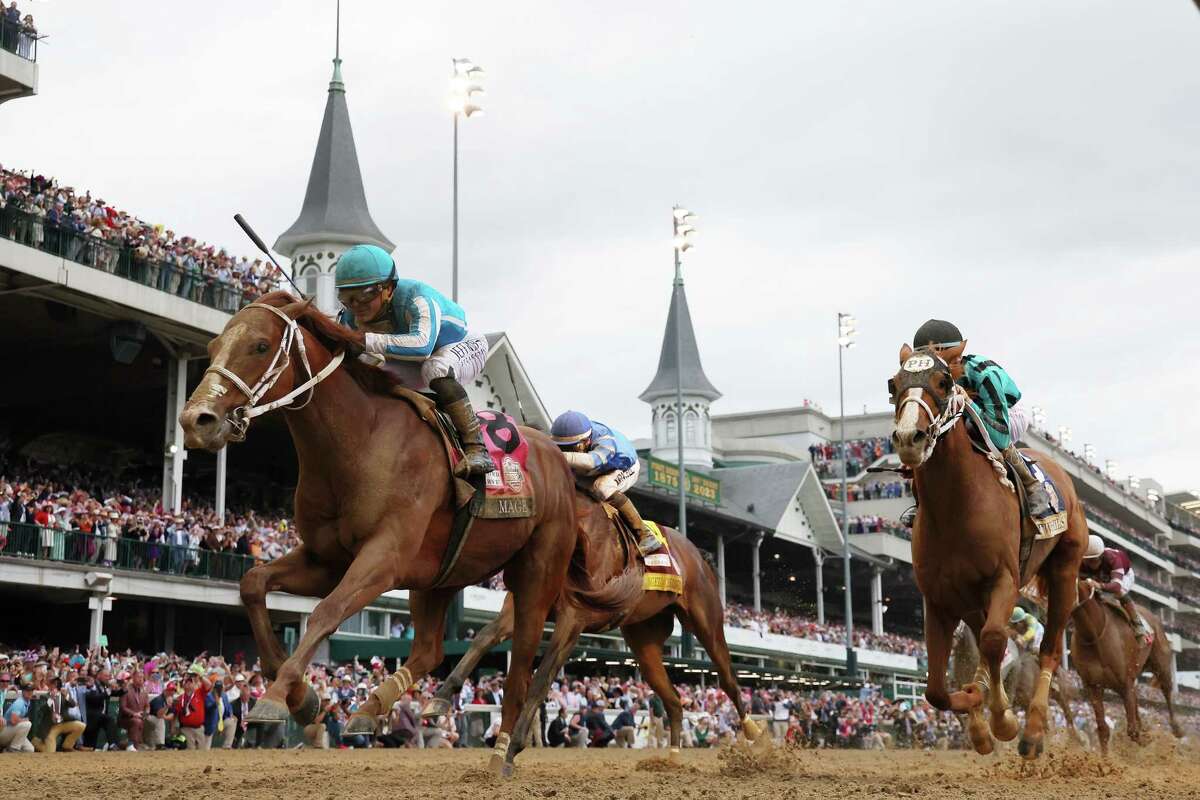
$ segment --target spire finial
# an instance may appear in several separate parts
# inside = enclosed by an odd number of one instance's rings
[[[340,0],[337,0],[337,5],[335,28],[335,58],[333,59],[334,69],[329,88],[330,91],[344,92],[344,85],[340,69],[341,64],[340,53]]]

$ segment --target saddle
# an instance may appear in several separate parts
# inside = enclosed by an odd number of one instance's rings
[[[670,552],[668,540],[656,523],[645,519],[644,524],[659,541],[662,548],[643,557],[638,546],[642,533],[633,530],[619,511],[607,502],[600,501],[600,505],[619,538],[624,552],[624,562],[628,566],[641,561],[643,568],[643,589],[647,591],[658,591],[683,594],[683,581],[677,563]],[[577,482],[576,487],[578,494],[592,499],[589,488]]]
[[[1032,578],[1027,569],[1034,542],[1058,537],[1068,529],[1067,514],[1062,496],[1054,482],[1039,466],[1036,459],[1021,452],[1022,458],[1033,475],[1043,483],[1051,504],[1051,513],[1042,517],[1035,517],[1031,514],[1024,484],[1014,467],[1001,457],[1005,473],[1017,497],[1021,520],[1019,559],[1020,579],[1022,586]],[[972,412],[965,415],[969,440],[976,451],[989,458],[994,456],[994,447],[981,423]]]

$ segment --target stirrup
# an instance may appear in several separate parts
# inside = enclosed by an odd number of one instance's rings
[[[481,444],[463,447],[464,461],[469,475],[485,475],[496,470],[494,461]]]
[[[646,528],[643,528],[644,536],[638,543],[638,548],[642,556],[648,555],[661,549],[662,544],[658,538]]]
[[[912,528],[914,523],[918,508],[918,504],[913,504],[900,515],[899,522],[903,527]]]

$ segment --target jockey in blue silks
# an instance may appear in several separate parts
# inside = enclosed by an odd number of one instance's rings
[[[337,320],[358,334],[357,347],[413,390],[430,389],[456,429],[462,442],[468,473],[479,475],[495,470],[494,463],[486,451],[477,418],[462,384],[477,377],[483,370],[489,350],[485,336],[469,334],[464,309],[424,282],[399,277],[392,257],[379,246],[359,244],[345,251],[337,261],[335,282],[342,309]]]
[[[567,411],[554,420],[551,430],[551,438],[560,448],[574,473],[591,479],[590,492],[595,499],[607,502],[618,511],[636,534],[641,537],[639,548],[643,555],[657,550],[661,545],[658,539],[649,529],[625,492],[636,484],[640,469],[638,455],[631,442],[619,432],[589,418],[579,411]]]

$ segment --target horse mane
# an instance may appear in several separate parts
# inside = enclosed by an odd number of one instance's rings
[[[350,330],[312,305],[313,297],[302,301],[286,290],[276,290],[260,297],[254,302],[285,310],[324,346],[335,354],[344,350],[355,342]],[[402,387],[403,383],[392,374],[366,365],[354,358],[346,358],[341,365],[364,390],[370,393],[389,396],[395,387]]]

